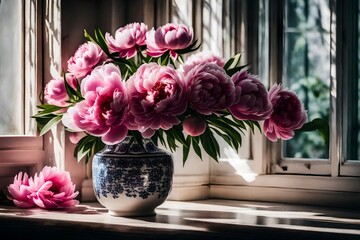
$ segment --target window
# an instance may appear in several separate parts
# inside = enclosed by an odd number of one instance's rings
[[[354,52],[358,52],[358,10],[353,12],[350,19],[348,9],[358,9],[358,1],[351,1],[344,5],[338,3],[340,1],[314,0],[294,1],[288,0],[281,4],[281,11],[276,14],[283,19],[283,25],[269,27],[272,33],[271,28],[284,27],[279,29],[283,36],[278,36],[277,49],[282,49],[283,55],[278,57],[282,65],[273,71],[277,73],[272,78],[273,83],[281,78],[285,85],[299,93],[308,111],[309,121],[319,117],[329,122],[329,132],[323,129],[329,139],[321,137],[320,132],[303,133],[299,134],[289,141],[283,142],[282,146],[271,146],[278,149],[271,169],[273,173],[307,174],[335,176],[359,176],[359,166],[356,161],[357,157],[358,131],[357,125],[358,119],[358,72],[357,59]],[[278,4],[269,4],[269,10],[274,12],[273,8],[279,8]]]
[[[251,200],[256,199],[268,201],[283,201],[287,202],[338,205],[350,203],[354,204],[359,191],[359,180],[360,171],[358,160],[358,134],[358,67],[358,53],[359,9],[359,0],[346,2],[330,0],[276,1],[259,0],[253,9],[248,9],[247,21],[258,11],[259,15],[250,24],[258,26],[258,68],[254,69],[264,81],[269,81],[268,86],[275,83],[282,83],[299,94],[309,111],[309,121],[319,117],[329,123],[328,142],[317,131],[298,134],[293,140],[271,143],[254,135],[250,142],[250,154],[242,161],[236,160],[245,175],[233,168],[213,167],[210,176],[210,196]],[[253,41],[254,37],[250,31],[243,35],[245,42],[241,44],[247,47],[247,41]],[[241,1],[246,6],[249,1]]]
[[[358,143],[359,139],[359,97],[359,10],[359,0],[352,0],[343,5],[337,2],[336,6],[337,20],[336,18],[337,27],[336,31],[337,41],[345,44],[337,44],[336,65],[337,95],[340,101],[337,104],[336,114],[338,122],[342,128],[337,129],[338,139],[340,169],[339,175],[349,176],[360,176],[359,151]]]
[[[0,3],[0,35],[2,36],[0,40],[0,49],[2,54],[0,68],[1,97],[2,111],[0,122],[1,127],[0,132],[0,170],[1,188],[10,181],[19,170],[24,171],[33,172],[44,159],[43,142],[41,138],[35,136],[36,130],[35,122],[29,117],[35,113],[38,96],[38,89],[41,89],[41,77],[39,74],[39,68],[41,45],[39,45],[38,18],[39,11],[38,10],[39,3],[35,0],[27,1],[20,1],[2,0]]]
[[[330,27],[334,17],[331,12],[329,1],[321,1],[307,0],[305,1],[285,1],[284,34],[283,79],[284,84],[299,94],[308,112],[309,121],[320,117],[329,123],[330,101],[330,77],[331,63],[330,54],[331,32]],[[283,156],[290,159],[297,158],[322,159],[328,159],[328,144],[318,132],[304,132],[297,135],[292,139],[284,143],[284,147]]]
[[[128,22],[143,21],[150,27],[156,27],[170,21],[192,25],[195,33],[203,43],[202,49],[212,51],[227,58],[238,52],[243,52],[242,61],[250,64],[252,73],[258,74],[267,86],[281,82],[298,93],[307,105],[310,119],[320,117],[329,121],[329,139],[328,144],[317,132],[305,133],[291,141],[271,143],[260,134],[245,134],[240,152],[234,152],[223,143],[223,151],[219,164],[204,156],[203,162],[192,152],[184,168],[181,161],[175,161],[174,194],[171,198],[177,200],[197,199],[211,197],[303,203],[313,203],[337,205],[354,203],[360,194],[359,150],[359,81],[359,0],[338,1],[332,0],[273,1],[265,0],[196,0],[162,0],[152,1],[138,0],[135,4],[123,1],[41,1],[32,0],[15,3],[9,0],[1,0],[0,8],[11,2],[25,18],[17,25],[25,30],[22,50],[17,54],[23,65],[18,81],[23,87],[23,93],[19,99],[21,120],[19,135],[2,137],[0,141],[0,176],[13,176],[20,167],[34,168],[39,162],[53,164],[70,171],[77,186],[81,186],[83,180],[91,176],[91,165],[85,167],[72,156],[74,146],[69,143],[61,126],[45,138],[34,137],[32,122],[28,118],[37,110],[35,106],[44,83],[51,79],[50,68],[59,71],[66,65],[66,61],[84,40],[82,29],[91,31],[97,27],[111,32]],[[182,159],[181,148],[173,157]],[[92,193],[92,187],[83,185],[86,191]]]
[[[0,41],[0,50],[4,57],[1,58],[0,63],[0,70],[1,88],[6,90],[1,95],[1,108],[3,112],[0,118],[0,135],[16,135],[24,133],[24,125],[23,127],[24,117],[23,111],[18,111],[24,109],[23,104],[22,94],[24,90],[23,81],[23,71],[18,69],[23,69],[23,36],[23,19],[24,17],[22,13],[23,10],[21,1],[2,1],[0,4],[0,35],[3,36]]]
[[[328,127],[324,125],[329,123],[330,105],[330,78],[331,68],[335,68],[331,61],[331,42],[333,39],[331,35],[331,25],[334,21],[334,15],[329,1],[308,0],[300,1],[293,1],[289,0],[282,3],[281,9],[283,10],[278,12],[278,17],[283,19],[283,24],[279,29],[283,35],[278,37],[279,44],[278,48],[283,50],[278,57],[281,63],[277,70],[277,80],[282,78],[281,82],[290,89],[296,91],[308,112],[309,121],[320,117],[324,122],[323,132],[325,136],[323,136],[316,131],[310,132],[303,132],[295,135],[293,139],[278,144],[277,158],[274,163],[271,170],[276,173],[330,175],[331,171],[331,163],[329,157],[329,132]]]

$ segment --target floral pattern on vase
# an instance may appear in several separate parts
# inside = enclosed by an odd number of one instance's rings
[[[96,154],[93,159],[93,185],[95,194],[99,202],[108,209],[111,215],[120,216],[146,216],[155,214],[155,208],[164,202],[171,191],[173,178],[173,160],[171,154],[158,148],[151,140],[145,140],[144,145],[138,144],[132,137],[128,137],[119,144],[107,146],[103,151]]]

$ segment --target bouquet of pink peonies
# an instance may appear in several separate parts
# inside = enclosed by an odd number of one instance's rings
[[[128,135],[134,136],[138,142],[142,142],[142,138],[150,138],[173,151],[181,144],[183,148],[183,163],[185,163],[191,147],[201,159],[201,146],[213,159],[218,160],[220,148],[215,136],[220,137],[236,150],[241,146],[241,138],[247,128],[263,130],[266,136],[272,141],[292,138],[295,130],[301,128],[308,119],[302,103],[296,94],[280,85],[274,85],[268,91],[258,77],[248,72],[245,66],[240,65],[240,53],[229,59],[224,59],[209,52],[199,52],[189,55],[199,49],[200,45],[194,38],[192,28],[181,24],[167,24],[156,29],[150,29],[143,23],[132,23],[116,30],[115,34],[103,33],[97,29],[92,36],[85,31],[86,42],[81,45],[67,63],[67,71],[51,80],[46,86],[44,93],[45,103],[39,107],[39,112],[33,116],[37,121],[41,136],[60,122],[72,133],[71,140],[76,144],[75,155],[79,159],[88,158],[106,145],[118,144]],[[184,60],[184,54],[190,57]]]

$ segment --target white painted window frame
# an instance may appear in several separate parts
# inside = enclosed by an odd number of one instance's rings
[[[42,57],[41,32],[41,26],[40,21],[41,13],[38,2],[34,0],[25,1],[21,0],[23,16],[23,24],[22,28],[24,29],[22,49],[23,50],[22,69],[21,68],[24,87],[23,97],[24,119],[29,119],[35,112],[38,99],[38,93],[42,88],[42,70],[41,65]],[[26,171],[30,173],[34,173],[41,167],[41,163],[44,161],[45,155],[43,148],[43,139],[36,136],[34,131],[35,127],[35,121],[24,121],[24,135],[4,136],[0,136],[0,168],[1,188],[6,189],[6,186],[19,171]]]

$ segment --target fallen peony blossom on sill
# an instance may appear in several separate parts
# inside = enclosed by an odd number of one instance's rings
[[[54,167],[45,166],[39,174],[36,173],[35,176],[29,178],[27,173],[19,172],[14,178],[14,182],[8,186],[8,192],[12,195],[7,197],[18,207],[23,208],[29,208],[35,206],[48,209],[71,207],[77,205],[80,201],[73,199],[78,195],[78,191],[75,192],[75,185],[72,183],[69,172],[65,171],[60,171],[58,168]]]

